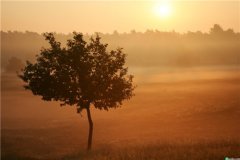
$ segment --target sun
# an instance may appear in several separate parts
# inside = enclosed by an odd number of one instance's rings
[[[156,15],[162,18],[166,18],[170,16],[171,14],[171,9],[172,11],[170,4],[166,3],[159,3],[161,4],[157,4],[154,8],[154,11]]]

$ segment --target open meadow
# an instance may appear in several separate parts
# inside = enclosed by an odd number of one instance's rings
[[[37,160],[54,159],[74,160],[87,159],[102,159],[123,160],[132,159],[136,160],[151,159],[167,159],[171,160],[180,159],[217,159],[222,160],[226,157],[240,157],[240,121],[239,117],[240,113],[240,74],[239,70],[236,66],[234,69],[191,69],[160,71],[148,70],[149,74],[141,74],[134,70],[131,72],[136,72],[135,81],[137,85],[135,95],[131,101],[125,101],[124,105],[120,108],[107,111],[102,111],[92,108],[92,115],[94,123],[93,144],[93,149],[90,154],[85,151],[87,141],[88,127],[86,112],[84,111],[80,114],[76,114],[76,108],[67,106],[61,108],[57,102],[43,102],[40,97],[34,96],[28,91],[22,89],[22,82],[17,78],[15,74],[2,74],[2,144],[1,148],[2,160],[29,159]]]

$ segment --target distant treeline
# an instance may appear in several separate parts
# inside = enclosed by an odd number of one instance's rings
[[[156,30],[148,30],[144,33],[133,30],[128,33],[119,33],[115,31],[111,34],[98,33],[102,39],[103,42],[108,43],[110,48],[114,49],[117,47],[121,47],[128,56],[127,59],[128,66],[145,67],[163,66],[170,67],[184,67],[218,65],[240,65],[240,33],[236,33],[231,29],[224,30],[220,25],[215,24],[209,31],[208,33],[202,33],[201,31],[184,33],[178,33],[174,31],[170,32],[164,32]],[[39,52],[42,47],[48,47],[47,43],[42,35],[34,32],[28,32],[30,31],[22,32],[13,31],[5,32],[1,31],[1,63],[3,71],[8,69],[15,70],[21,66],[20,63],[26,60],[34,61],[35,55],[39,53]],[[73,34],[60,34],[56,33],[56,38],[65,46],[67,39],[72,38]],[[87,41],[93,35],[85,34],[84,36]],[[11,66],[17,64],[17,67]]]

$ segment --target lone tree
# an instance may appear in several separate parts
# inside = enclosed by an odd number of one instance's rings
[[[83,40],[83,34],[74,32],[74,38],[68,41],[66,47],[61,47],[61,43],[56,41],[54,35],[51,33],[44,33],[45,39],[50,43],[50,48],[43,48],[38,56],[36,56],[36,62],[34,63],[26,62],[26,66],[22,71],[19,76],[25,83],[24,88],[32,91],[33,94],[42,96],[42,99],[48,101],[60,101],[62,105],[76,105],[78,114],[79,113],[86,108],[89,125],[88,145],[86,149],[91,150],[93,129],[93,122],[91,117],[90,106],[93,106],[98,109],[103,110],[107,110],[110,108],[116,108],[121,106],[124,99],[130,99],[133,95],[134,87],[132,83],[133,76],[127,74],[128,68],[124,66],[126,57],[121,48],[115,50],[107,51],[107,44],[100,43],[100,38],[97,34],[96,38],[91,38],[89,43]]]

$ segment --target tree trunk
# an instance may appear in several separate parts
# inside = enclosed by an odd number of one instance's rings
[[[90,110],[90,106],[86,108],[87,112],[88,120],[89,124],[89,128],[88,143],[87,150],[90,151],[91,150],[92,142],[93,127],[93,122],[91,116]]]

